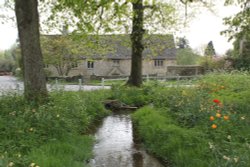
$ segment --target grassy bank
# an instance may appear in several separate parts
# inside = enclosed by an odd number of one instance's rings
[[[95,91],[93,92],[57,92],[51,94],[49,102],[45,105],[36,108],[26,104],[22,97],[18,96],[5,96],[0,98],[0,134],[1,138],[0,147],[0,166],[12,166],[25,167],[29,166],[60,167],[65,166],[82,167],[91,156],[93,141],[93,137],[87,134],[86,133],[91,124],[97,120],[103,118],[108,112],[103,108],[102,101],[107,98],[107,93],[102,91]]]
[[[158,83],[147,85],[139,89],[129,88],[113,89],[114,97],[121,99],[129,104],[141,106],[147,105],[136,112],[133,116],[133,121],[143,142],[148,150],[167,162],[171,162],[172,166],[181,167],[212,167],[216,166],[225,167],[248,167],[250,163],[250,107],[249,103],[250,95],[250,77],[249,73],[238,72],[232,73],[215,73],[207,75],[202,78],[197,82],[196,86],[187,88],[183,87],[166,87]]]

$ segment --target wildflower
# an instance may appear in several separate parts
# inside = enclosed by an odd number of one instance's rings
[[[213,102],[219,104],[220,102],[220,100],[216,99],[214,99]]]
[[[242,116],[241,119],[244,120],[245,120],[245,116]]]
[[[29,131],[31,132],[35,129],[32,128],[30,128]]]
[[[220,111],[222,110],[217,110],[218,113],[222,112]]]
[[[35,163],[32,163],[28,166],[31,167],[35,167]]]
[[[210,116],[210,121],[211,121],[215,120],[214,116]]]
[[[221,114],[220,113],[216,113],[216,117],[219,118],[221,117]]]
[[[56,117],[59,118],[60,116],[58,113]]]
[[[235,157],[233,158],[235,162],[236,163],[237,163],[239,159],[239,157]]]
[[[214,149],[215,148],[212,142],[207,143],[209,144],[209,148],[212,149]]]
[[[8,165],[8,167],[10,167],[14,166],[14,163],[12,162],[11,161]]]
[[[230,159],[230,158],[224,155],[223,158],[224,159],[229,161]]]
[[[217,127],[217,125],[216,124],[212,124],[211,128],[212,126],[212,129],[216,129]]]
[[[223,85],[219,88],[224,89],[225,87]]]
[[[224,120],[229,120],[229,116],[226,115],[222,118],[224,118]]]
[[[227,138],[229,140],[231,140],[231,135],[228,135]]]
[[[223,104],[222,103],[218,103],[219,108],[220,107],[223,107]]]

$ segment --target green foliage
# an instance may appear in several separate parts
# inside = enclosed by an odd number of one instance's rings
[[[214,48],[213,43],[214,42],[210,41],[207,46],[204,53],[205,56],[212,57],[216,55],[215,49]]]
[[[215,57],[211,58],[211,57],[204,56],[200,58],[199,63],[202,66],[207,70],[211,71],[222,70],[227,70],[232,68],[231,64],[223,57]]]
[[[103,99],[106,99],[107,95],[106,91],[100,91],[98,92],[86,92],[82,93],[68,92],[58,92],[52,93],[47,104],[45,104],[37,108],[30,105],[21,96],[2,96],[0,99],[0,134],[1,138],[0,147],[0,164],[8,164],[12,162],[16,164],[16,166],[28,166],[32,162],[44,164],[48,159],[48,166],[54,164],[59,167],[58,162],[61,153],[68,156],[65,160],[69,160],[71,162],[75,161],[76,166],[79,166],[79,161],[83,162],[91,154],[89,151],[93,141],[87,136],[82,136],[83,140],[86,141],[85,144],[79,140],[81,140],[79,136],[87,132],[89,128],[95,121],[100,119],[106,115],[107,113],[102,104]],[[81,155],[77,144],[81,143],[83,144],[82,148],[86,147],[86,152],[82,150]],[[41,153],[41,157],[37,156]]]
[[[249,5],[249,1],[247,0],[225,0],[225,4],[228,5],[234,4],[241,8],[241,9],[237,14],[230,17],[228,17],[224,18],[224,24],[228,25],[229,27],[228,29],[222,32],[223,33],[230,36],[230,40],[240,35],[242,38],[242,35],[247,34],[249,34],[250,30],[249,25],[250,14]]]
[[[197,82],[195,87],[186,88],[176,87],[172,87],[168,88],[164,87],[160,87],[155,84],[147,87],[149,91],[149,100],[151,103],[151,107],[142,108],[133,115],[134,125],[146,147],[148,150],[167,161],[171,161],[173,166],[220,166],[225,167],[230,166],[234,166],[238,167],[245,166],[250,163],[250,153],[249,149],[250,143],[250,137],[249,133],[250,129],[249,112],[250,107],[249,103],[250,93],[249,89],[250,79],[250,73],[234,71],[230,73],[212,73],[203,77]]]
[[[114,99],[118,99],[126,104],[134,106],[142,106],[149,103],[150,97],[150,92],[148,88],[146,87],[139,88],[135,87],[129,87],[119,86],[117,85],[112,87],[112,94],[110,98]]]
[[[17,58],[18,56],[16,52],[14,51],[16,50],[15,46],[12,46],[12,48],[1,53],[0,54],[0,71],[9,72],[15,72],[15,69],[18,67],[17,62]]]
[[[198,64],[200,57],[200,56],[196,54],[189,48],[184,48],[186,49],[178,49],[176,55],[177,56],[176,59],[178,65],[194,65]]]
[[[175,124],[173,119],[168,115],[168,111],[164,111],[159,110],[149,107],[145,107],[136,112],[133,116],[133,120],[139,133],[143,140],[147,149],[151,152],[167,161],[171,161],[173,166],[183,166],[187,167],[200,166],[209,166],[212,157],[208,154],[209,152],[209,147],[204,147],[208,142],[208,140],[204,139],[204,135],[200,132],[193,129],[188,129],[182,128]]]
[[[42,146],[38,148],[34,148],[29,155],[30,159],[32,160],[31,164],[33,163],[40,166],[49,167],[57,167],[68,166],[81,167],[86,166],[86,162],[90,159],[92,155],[91,153],[92,151],[93,141],[92,137],[86,136],[75,136],[71,137],[68,137],[58,141],[51,141]]]

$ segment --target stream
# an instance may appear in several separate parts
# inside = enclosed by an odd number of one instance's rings
[[[92,167],[164,167],[157,159],[146,153],[146,151],[137,144],[134,143],[133,138],[133,131],[131,118],[130,114],[126,113],[118,113],[120,114],[113,113],[113,114],[105,118],[102,123],[100,127],[95,134],[96,142],[94,146],[94,158],[90,161],[89,165]]]

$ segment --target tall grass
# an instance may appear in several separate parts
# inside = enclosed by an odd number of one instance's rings
[[[205,76],[198,81],[195,87],[186,88],[180,87],[170,88],[163,87],[159,85],[147,86],[146,89],[150,89],[150,94],[147,98],[150,102],[152,107],[143,108],[134,114],[133,119],[141,137],[143,140],[147,149],[164,159],[171,161],[173,166],[182,167],[196,166],[247,167],[250,163],[250,112],[250,100],[250,91],[249,87],[250,83],[250,77],[249,73],[241,72],[235,72],[231,73],[213,73]]]
[[[0,147],[0,166],[10,166],[14,164],[15,166],[26,167],[34,162],[39,166],[62,166],[64,162],[66,167],[69,162],[72,162],[72,167],[79,166],[90,157],[92,143],[93,141],[91,137],[81,135],[86,133],[91,124],[105,116],[107,112],[102,105],[102,101],[107,98],[108,94],[104,91],[95,91],[93,92],[56,92],[51,94],[48,103],[39,107],[35,107],[27,104],[21,96],[4,96],[0,98],[0,134],[1,138]],[[63,158],[59,156],[66,156]]]

